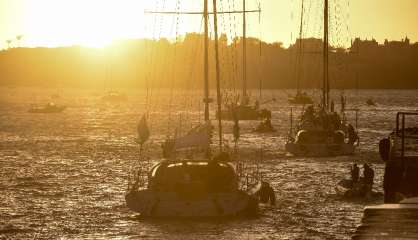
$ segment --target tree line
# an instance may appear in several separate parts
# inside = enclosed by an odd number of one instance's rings
[[[103,88],[142,88],[146,87],[165,88],[202,88],[204,73],[203,52],[203,35],[196,33],[189,33],[176,43],[163,38],[158,40],[143,39],[118,41],[104,48],[90,48],[78,46],[51,48],[27,48],[21,47],[9,48],[0,52],[0,86],[74,87]],[[331,87],[336,88],[380,88],[418,88],[418,43],[390,42],[380,45],[357,39],[350,49],[331,48],[329,61]],[[255,38],[247,38],[247,62],[246,66],[247,84],[250,88],[296,88],[297,76],[300,76],[300,84],[302,88],[320,88],[322,76],[322,41],[318,39],[304,39],[301,53],[299,50],[300,39],[286,49],[281,43],[267,43]],[[220,38],[220,54],[222,87],[229,89],[239,89],[242,84],[243,69],[242,54],[242,38],[238,37],[229,41],[223,34]],[[210,85],[214,88],[214,42],[212,38],[209,42],[209,65]]]

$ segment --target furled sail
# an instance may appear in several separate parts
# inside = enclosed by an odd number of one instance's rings
[[[150,133],[147,122],[146,115],[144,114],[139,122],[137,126],[137,130],[138,136],[137,142],[142,145],[143,144],[149,139],[150,135]]]
[[[200,124],[192,129],[186,134],[183,136],[179,137],[174,140],[175,141],[174,145],[174,149],[193,148],[205,148],[209,147],[211,139],[211,135],[212,125],[208,122],[204,124]]]

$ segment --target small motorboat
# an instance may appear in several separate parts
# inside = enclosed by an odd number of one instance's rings
[[[351,179],[344,179],[339,182],[335,188],[336,193],[340,196],[345,199],[359,199],[372,200],[376,199],[381,198],[383,197],[383,193],[373,191],[372,189],[365,184],[364,183],[361,178],[357,183],[353,183]]]
[[[102,97],[102,101],[109,102],[122,102],[127,101],[127,96],[124,94],[115,91],[111,91],[107,93],[108,94]]]
[[[288,98],[288,102],[292,104],[296,104],[303,105],[313,104],[313,101],[311,97],[307,95],[307,93],[306,92],[302,92],[298,91],[295,96]]]
[[[367,105],[370,106],[376,106],[376,104],[372,99],[368,99],[366,102]]]
[[[27,111],[30,113],[59,113],[63,112],[66,108],[66,106],[62,106],[56,105],[57,104],[51,102],[43,106],[31,106],[31,108]]]
[[[276,132],[276,130],[273,126],[271,122],[271,119],[268,118],[259,123],[255,129],[254,128],[254,132],[261,133],[269,133]]]
[[[233,121],[234,119],[243,120],[257,120],[266,118],[271,117],[271,111],[266,109],[260,109],[256,104],[255,106],[249,105],[243,105],[237,104],[239,105],[230,105],[226,107],[226,110],[222,111],[220,115],[217,111],[216,116],[217,118],[221,117],[222,120],[226,120]]]
[[[254,105],[250,104],[250,101],[248,97],[245,97],[242,102],[235,101],[226,105],[224,110],[219,114],[217,111],[216,114],[218,120],[220,116],[222,120],[234,121],[237,120],[258,120],[270,118],[270,120],[272,115],[271,111],[265,108],[261,108],[260,106],[277,100],[273,98],[260,103],[258,100],[254,102]]]
[[[157,164],[149,170],[147,183],[143,189],[138,187],[138,181],[131,185],[125,197],[127,205],[130,209],[141,214],[144,217],[154,217],[158,218],[163,217],[210,217],[208,218],[243,216],[252,216],[257,214],[259,202],[268,198],[272,201],[274,197],[274,193],[270,186],[260,181],[250,187],[245,191],[240,189],[238,176],[231,164],[225,161],[213,160],[165,160]]]

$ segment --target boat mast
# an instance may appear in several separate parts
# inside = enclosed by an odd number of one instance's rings
[[[329,84],[328,61],[329,50],[328,27],[328,4],[329,0],[324,0],[324,26],[323,47],[323,77],[322,102],[323,108],[327,109],[328,111],[329,105],[329,89],[330,91]]]
[[[246,58],[247,56],[246,51],[247,53],[246,44],[246,2],[247,1],[243,0],[243,42],[242,40],[243,48],[243,77],[242,82],[243,86],[243,100],[246,101],[247,95],[247,78],[246,80],[247,75],[246,66],[247,63]]]
[[[205,121],[208,122],[209,120],[209,102],[210,104],[209,95],[209,73],[208,69],[209,67],[208,61],[209,63],[208,56],[208,44],[209,40],[208,25],[208,0],[204,0],[204,10],[203,14],[204,18],[204,101],[205,105],[204,114]]]
[[[215,47],[215,52],[216,72],[216,78],[217,98],[217,103],[218,113],[221,113],[221,105],[222,101],[220,87],[220,73],[219,58],[218,43],[218,39],[217,18],[217,13],[216,0],[213,0],[214,27]],[[222,151],[222,119],[220,116],[218,119],[218,125],[219,131],[218,129],[219,137],[219,148],[221,153]]]
[[[297,94],[301,93],[300,92],[300,81],[302,73],[301,74],[302,68],[302,58],[303,44],[302,46],[303,40],[303,24],[304,6],[304,0],[302,0],[301,3],[301,13],[299,37],[299,51],[297,57],[298,57],[297,62],[298,67],[297,72]]]

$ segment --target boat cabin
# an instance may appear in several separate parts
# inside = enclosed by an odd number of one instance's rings
[[[150,171],[148,188],[151,190],[162,191],[181,191],[187,189],[192,192],[197,192],[201,191],[208,192],[223,192],[238,189],[238,180],[234,169],[229,163],[210,160],[193,161],[191,160],[178,161],[166,160],[154,166]]]
[[[412,197],[418,197],[418,127],[409,127],[405,126],[407,116],[409,121],[415,115],[415,121],[418,117],[418,113],[403,113],[401,112],[397,114],[396,129],[390,134],[388,138],[382,139],[379,144],[379,150],[382,160],[385,161],[384,187],[385,193],[385,203],[397,203],[405,198]]]

